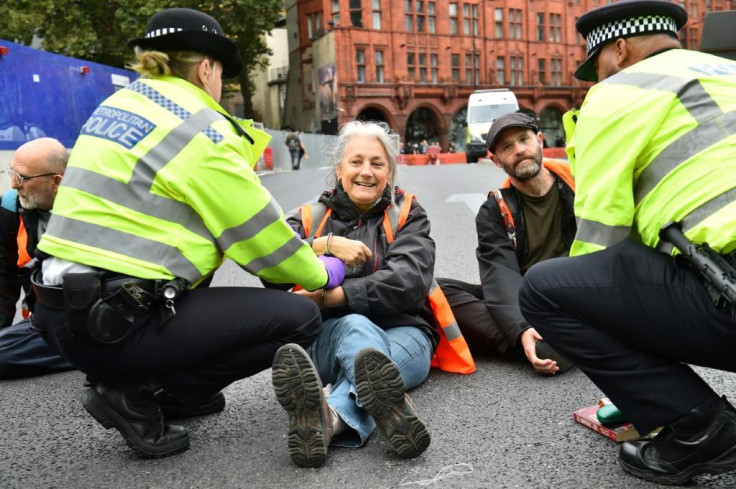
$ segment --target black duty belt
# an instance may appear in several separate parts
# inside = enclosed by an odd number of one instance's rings
[[[116,294],[121,288],[133,286],[137,287],[148,293],[157,301],[160,297],[160,291],[161,285],[166,281],[158,280],[150,280],[127,276],[116,275],[108,277],[101,278],[101,291],[103,299]],[[31,278],[32,287],[35,295],[38,302],[50,308],[65,310],[65,300],[63,290],[61,286],[51,286],[39,283],[36,276],[34,274]]]

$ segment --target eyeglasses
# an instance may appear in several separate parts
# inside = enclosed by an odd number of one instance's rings
[[[38,175],[28,176],[23,175],[17,172],[11,168],[7,168],[7,173],[11,181],[16,181],[17,185],[22,186],[25,181],[37,178],[48,176],[56,175],[56,173],[52,172],[47,173]]]

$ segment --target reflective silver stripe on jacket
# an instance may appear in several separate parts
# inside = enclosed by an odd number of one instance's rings
[[[226,250],[235,243],[252,238],[267,227],[276,222],[281,220],[281,208],[272,196],[269,202],[259,211],[244,223],[235,227],[227,229],[216,239],[222,250]]]
[[[446,326],[442,328],[443,333],[448,340],[453,340],[462,336],[462,333],[457,322],[454,319],[453,322]],[[433,279],[430,288],[429,295],[431,296],[432,294],[439,286],[435,279]],[[449,307],[449,304],[446,305]]]
[[[607,248],[612,246],[624,240],[630,235],[631,226],[611,226],[587,219],[576,217],[577,229],[575,240],[598,245]]]
[[[253,260],[247,264],[241,267],[253,275],[256,275],[263,270],[269,268],[277,266],[285,260],[297,253],[297,252],[304,243],[300,238],[295,235],[283,245],[268,255]]]
[[[170,245],[99,225],[86,222],[56,214],[50,221],[47,231],[49,235],[70,241],[80,243],[129,256],[131,249],[136,251],[136,256],[145,261],[162,264],[172,275],[186,279],[193,283],[200,279],[202,275],[196,266],[189,260],[176,248]]]
[[[672,92],[677,96],[680,102],[698,124],[698,125],[672,142],[657,155],[641,173],[637,180],[634,191],[634,201],[637,206],[661,180],[680,165],[695,155],[728,137],[736,134],[736,112],[724,113],[698,80],[675,77],[652,73],[620,73],[607,79],[601,83],[628,85],[632,85],[645,89]]]
[[[701,222],[727,205],[733,203],[736,198],[736,188],[731,188],[707,202],[697,208],[680,220],[683,232],[686,233]],[[672,254],[673,245],[669,243],[660,240],[657,249],[668,254]]]

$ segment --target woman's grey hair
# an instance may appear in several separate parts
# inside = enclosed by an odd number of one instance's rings
[[[396,183],[396,178],[398,166],[398,156],[400,153],[400,136],[391,130],[389,126],[384,122],[370,121],[351,121],[342,127],[338,136],[337,142],[328,156],[328,161],[333,168],[328,181],[332,186],[337,186],[338,180],[336,170],[341,163],[345,153],[347,145],[354,136],[368,136],[376,138],[382,145],[386,152],[388,158],[389,170],[389,175],[388,184],[390,188],[392,204],[395,202],[395,192],[394,187]]]

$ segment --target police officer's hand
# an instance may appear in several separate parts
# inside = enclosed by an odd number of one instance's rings
[[[542,341],[543,339],[539,333],[533,328],[528,328],[521,335],[521,343],[526,357],[538,373],[546,375],[554,375],[559,369],[556,361],[549,359],[541,359],[536,356],[536,345],[538,341]]]
[[[329,251],[332,255],[341,259],[345,263],[348,268],[353,268],[366,262],[371,258],[372,254],[370,250],[363,242],[340,236],[331,236],[329,247]],[[326,237],[324,242],[319,244],[324,247],[326,246]],[[323,252],[327,250],[323,247]]]

